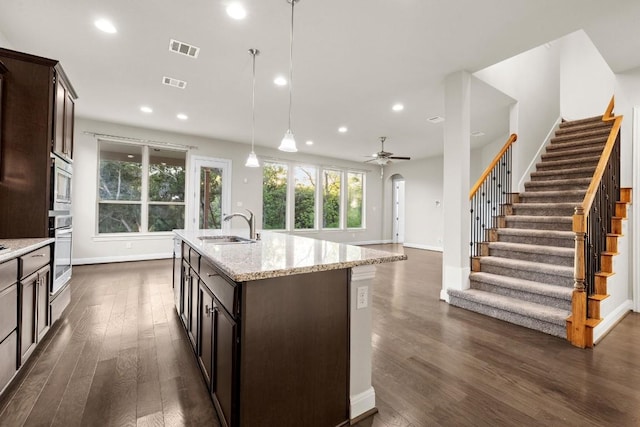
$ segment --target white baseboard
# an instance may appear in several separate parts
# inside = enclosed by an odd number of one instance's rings
[[[137,254],[122,256],[108,256],[104,257],[82,258],[74,258],[72,261],[72,265],[82,265],[93,264],[112,263],[121,262],[140,261],[162,259],[172,258],[174,254],[170,252],[168,253],[144,254]]]
[[[405,242],[403,245],[405,247],[420,249],[433,251],[442,252],[443,252],[443,247],[437,246],[427,245],[416,243]]]
[[[350,396],[350,419],[354,419],[359,416],[372,409],[375,408],[375,391],[373,387],[370,388],[361,393],[354,396]]]
[[[342,243],[359,246],[360,245],[369,245],[382,244],[386,244],[393,243],[393,241],[391,240],[372,240],[368,241],[350,242],[344,242]]]
[[[615,325],[621,321],[623,317],[627,315],[629,311],[633,311],[634,306],[632,300],[627,300],[620,305],[612,312],[605,317],[606,318],[594,328],[593,334],[593,338],[595,345],[608,333],[615,327]]]

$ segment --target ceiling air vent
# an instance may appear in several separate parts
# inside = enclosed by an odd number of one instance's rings
[[[437,116],[432,116],[434,117],[430,117],[426,120],[429,121],[431,123],[439,123],[444,121],[445,120],[443,117]]]
[[[169,77],[164,76],[162,82],[166,85],[182,89],[186,88],[187,83],[188,82],[177,79]]]
[[[200,50],[200,48],[186,43],[171,39],[169,46],[170,51],[180,54],[188,56],[193,58],[197,58]]]
[[[480,131],[475,131],[471,133],[471,136],[476,137],[484,136],[485,135],[484,132]]]

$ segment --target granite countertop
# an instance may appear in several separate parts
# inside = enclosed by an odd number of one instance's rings
[[[403,260],[407,259],[406,255],[340,243],[297,236],[282,233],[262,231],[261,240],[250,243],[218,244],[198,238],[204,235],[233,235],[243,237],[249,236],[247,230],[233,230],[229,231],[213,230],[200,230],[194,231],[174,230],[175,234],[194,248],[203,256],[211,261],[233,280],[239,282],[321,271],[349,268],[362,265],[370,265]]]
[[[6,249],[0,249],[0,262],[15,258],[46,245],[54,242],[54,238],[23,238],[19,239],[0,239],[0,245]]]

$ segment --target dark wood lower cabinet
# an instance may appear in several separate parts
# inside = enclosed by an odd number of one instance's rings
[[[236,323],[230,315],[221,307],[216,307],[215,344],[215,369],[216,375],[212,393],[219,413],[221,412],[225,421],[227,426],[232,426],[237,425],[236,420],[236,401],[235,394],[237,379],[237,342],[238,340]]]
[[[282,427],[326,427],[348,425],[349,419],[349,269],[343,269],[280,277],[239,283],[233,282],[203,256],[194,256],[195,249],[182,246],[182,276],[174,289],[180,293],[176,306],[193,346],[195,354],[223,427],[277,426]]]
[[[24,363],[36,346],[37,340],[36,321],[37,323],[37,302],[38,278],[37,273],[28,277],[21,281],[20,299],[21,303],[20,318],[20,334],[21,338],[20,343],[20,364]]]
[[[205,286],[201,285],[199,302],[200,308],[200,324],[198,354],[199,363],[205,377],[206,382],[210,389],[213,380],[212,375],[213,360],[214,338],[213,332],[215,327],[216,319],[216,311],[214,307],[214,298]]]

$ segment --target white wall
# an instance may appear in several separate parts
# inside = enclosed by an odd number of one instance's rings
[[[244,168],[244,163],[250,150],[249,145],[220,141],[194,136],[177,134],[86,119],[77,118],[75,125],[74,167],[73,186],[73,204],[74,225],[73,252],[74,264],[146,259],[170,256],[172,249],[172,239],[170,234],[108,237],[96,235],[96,217],[97,169],[98,155],[96,138],[84,132],[96,133],[194,146],[188,155],[207,156],[232,160],[231,210],[252,209],[256,215],[256,224],[262,224],[262,168]],[[295,234],[335,241],[360,243],[379,242],[381,238],[382,204],[382,183],[375,167],[366,176],[366,230],[299,232]],[[276,159],[306,162],[317,165],[334,166],[364,170],[369,166],[357,163],[296,153],[285,153],[256,146],[258,157],[268,156]],[[246,226],[238,222],[233,226],[238,228]],[[238,203],[242,203],[242,208],[238,208]]]
[[[392,195],[391,175],[396,174],[402,175],[405,181],[405,246],[433,250],[442,250],[443,229],[443,212],[442,208],[443,192],[443,156],[424,158],[407,162],[400,162],[385,168],[385,210],[388,210],[383,227],[385,239],[390,239],[392,232],[392,205],[391,201]]]
[[[8,49],[12,49],[12,45],[11,44],[3,33],[0,30],[0,47],[6,48]]]
[[[540,145],[544,140],[547,133],[560,114],[560,46],[555,43],[547,46],[538,47],[474,73],[474,76],[495,87],[518,101],[518,139],[513,148],[513,172],[514,192],[520,178],[524,175],[531,160],[535,155]]]
[[[566,120],[575,120],[603,114],[615,90],[615,76],[593,43],[584,31],[579,30],[558,40],[561,49],[560,78],[560,108],[562,117]]]
[[[471,150],[470,186],[473,187],[488,165],[492,162],[495,157],[503,147],[508,139],[510,135],[504,135],[480,147]]]

